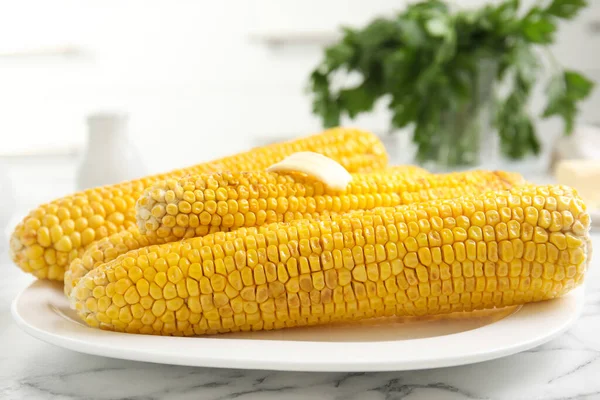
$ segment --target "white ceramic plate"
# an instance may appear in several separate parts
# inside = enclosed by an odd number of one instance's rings
[[[409,318],[387,318],[354,323],[266,332],[240,333],[208,337],[189,338],[148,336],[109,332],[90,328],[79,322],[67,302],[60,285],[46,281],[35,281],[13,301],[12,314],[18,325],[29,334],[51,344],[84,353],[123,359],[178,365],[254,369],[309,371],[364,371],[409,370],[460,365],[498,358],[532,348],[552,339],[564,331],[579,317],[584,303],[583,287],[576,289],[561,299],[498,310],[464,313],[441,317]]]

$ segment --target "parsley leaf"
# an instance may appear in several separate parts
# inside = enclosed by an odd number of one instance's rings
[[[343,28],[343,37],[339,42],[325,49],[323,60],[310,75],[308,89],[312,97],[313,112],[328,126],[338,125],[342,117],[354,118],[360,114],[371,111],[379,99],[385,96],[390,114],[390,129],[414,126],[412,141],[417,145],[417,159],[421,161],[436,160],[440,155],[441,144],[465,131],[474,133],[450,140],[456,149],[448,161],[458,164],[471,162],[472,158],[467,154],[479,128],[476,115],[485,104],[495,104],[494,126],[500,138],[502,152],[513,159],[539,153],[540,147],[533,120],[528,108],[531,91],[541,75],[543,64],[538,50],[552,44],[560,21],[574,18],[587,4],[587,0],[546,0],[524,10],[519,0],[504,0],[475,9],[453,10],[442,0],[427,0],[409,5],[405,10],[387,18],[377,18],[362,28]],[[563,120],[566,134],[572,132],[578,112],[579,104],[589,96],[595,84],[577,71],[559,70],[547,85],[548,102],[541,117],[546,118],[557,116]],[[340,85],[340,75],[350,74],[362,78],[359,84]],[[501,97],[491,88],[498,83],[506,84],[508,92]]]

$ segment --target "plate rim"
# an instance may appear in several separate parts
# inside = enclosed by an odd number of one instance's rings
[[[47,343],[81,353],[120,359],[161,364],[202,367],[289,371],[340,372],[403,371],[465,365],[500,358],[531,349],[555,338],[570,328],[583,312],[585,300],[585,287],[581,285],[560,298],[542,302],[525,304],[520,309],[500,320],[475,329],[441,336],[393,341],[363,342],[329,342],[286,340],[226,338],[168,337],[145,335],[137,335],[99,330],[81,325],[87,339],[62,335],[35,325],[19,312],[19,306],[29,290],[35,290],[34,286],[44,282],[38,280],[31,283],[21,290],[11,304],[11,314],[18,327],[28,334]],[[441,357],[386,358],[390,353],[415,348],[427,349],[427,344],[440,346],[444,342],[448,342],[445,347],[452,348],[452,342],[478,344],[474,339],[485,339],[488,331],[509,332],[517,336],[522,333],[522,321],[528,322],[530,330],[537,327],[536,323],[552,321],[548,330],[534,329],[538,334],[526,335],[513,342],[501,338],[502,345],[465,354],[451,353]],[[223,341],[229,347],[235,347],[242,352],[240,357],[232,357],[228,352],[215,357],[215,348],[223,346]],[[265,346],[271,347],[270,353],[287,354],[291,352],[302,359],[293,361],[290,357],[269,358],[259,351]],[[198,350],[203,350],[210,354],[193,355],[189,352],[174,354],[169,348],[177,349],[183,345],[189,345]],[[560,306],[552,307],[552,303],[573,309],[570,313],[563,312],[560,324],[552,315]],[[116,337],[136,345],[124,348],[111,345],[111,339]],[[306,353],[338,355],[343,359],[318,357],[311,359]],[[143,346],[158,341],[167,347],[166,351]],[[365,356],[371,352],[381,353],[384,357],[380,359]],[[543,319],[544,313],[553,318]],[[347,355],[353,355],[354,359],[349,360]],[[106,340],[94,342],[99,337]]]

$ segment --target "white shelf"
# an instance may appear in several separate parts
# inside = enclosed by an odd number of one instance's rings
[[[7,48],[0,47],[0,59],[17,58],[36,58],[41,57],[45,58],[50,57],[82,57],[86,55],[86,51],[81,46],[66,44],[67,45],[45,46],[30,46]]]
[[[296,45],[326,45],[334,42],[340,38],[340,33],[333,31],[266,31],[262,32],[258,31],[256,32],[252,32],[248,35],[251,41],[265,44],[269,46],[279,46],[287,44]]]

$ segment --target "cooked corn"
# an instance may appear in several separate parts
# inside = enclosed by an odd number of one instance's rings
[[[72,304],[86,324],[104,329],[134,333],[189,336],[222,332],[266,330],[392,315],[427,315],[522,304],[561,296],[582,282],[589,259],[589,216],[582,201],[570,188],[558,186],[522,186],[510,190],[476,196],[355,212],[318,222],[303,220],[249,228],[135,250],[97,268],[81,279],[71,295]]]
[[[352,180],[344,192],[331,190],[322,183],[306,176],[263,172],[223,172],[191,176],[180,179],[162,181],[146,189],[136,205],[138,227],[141,233],[169,241],[200,236],[217,231],[227,231],[241,227],[259,226],[266,223],[281,222],[304,218],[311,218],[324,213],[342,213],[354,210],[413,203],[426,200],[451,198],[467,194],[477,194],[489,190],[506,189],[523,182],[521,175],[502,172],[475,171],[437,175],[416,175],[405,169],[390,168],[374,173],[357,173],[352,175]]]
[[[226,170],[261,170],[291,154],[300,151],[312,151],[321,153],[339,162],[350,171],[363,171],[385,167],[388,160],[383,146],[376,136],[367,132],[352,129],[335,128],[316,135],[286,143],[272,145],[254,149],[247,152],[191,167],[120,184],[88,190],[70,195],[41,206],[31,212],[17,227],[9,243],[13,261],[24,270],[40,278],[63,280],[64,271],[70,262],[83,254],[84,249],[94,242],[118,232],[135,226],[135,203],[144,189],[155,182],[169,178],[179,178],[185,175]]]
[[[147,236],[141,233],[136,227],[116,233],[108,237],[94,243],[88,248],[85,251],[81,257],[74,260],[68,266],[64,276],[64,290],[67,297],[73,288],[77,283],[79,279],[92,269],[103,263],[113,260],[120,255],[132,250],[152,244],[161,244],[171,241],[178,240],[178,238],[160,238],[155,235]],[[415,177],[429,175],[427,171],[415,166],[397,166],[389,168],[398,176],[413,176]],[[218,226],[210,226],[209,233],[218,232],[221,228]]]
[[[64,292],[68,296],[81,277],[94,268],[106,262],[116,259],[119,255],[127,253],[129,251],[155,244],[155,240],[146,236],[141,234],[137,228],[133,227],[95,242],[85,250],[81,258],[77,258],[70,263],[64,275]]]

